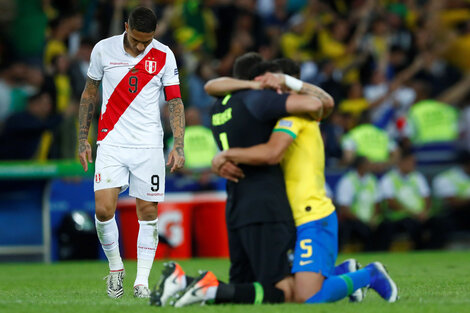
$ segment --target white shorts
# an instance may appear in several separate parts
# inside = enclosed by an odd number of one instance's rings
[[[165,160],[162,148],[128,148],[99,144],[97,151],[97,155],[95,165],[94,191],[111,188],[120,187],[122,192],[129,188],[129,195],[146,201],[155,202],[160,202],[164,200],[165,182]]]

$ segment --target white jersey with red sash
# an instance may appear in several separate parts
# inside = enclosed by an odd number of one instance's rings
[[[180,96],[178,70],[173,52],[166,46],[154,39],[139,56],[134,57],[126,52],[124,48],[124,34],[102,40],[97,43],[92,51],[88,75],[92,80],[102,80],[102,93],[103,97],[98,132],[98,143],[123,147],[142,148],[163,148],[163,130],[161,124],[159,106],[159,100],[164,89],[166,101]]]

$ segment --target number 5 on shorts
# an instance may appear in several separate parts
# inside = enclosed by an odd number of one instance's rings
[[[311,257],[313,253],[312,244],[312,240],[310,239],[304,239],[300,241],[300,246],[303,251],[306,251],[300,255],[302,259],[303,258],[307,258]]]

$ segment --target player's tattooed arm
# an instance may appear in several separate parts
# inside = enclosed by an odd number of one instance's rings
[[[89,130],[92,120],[96,102],[98,98],[99,84],[100,86],[101,81],[94,80],[90,78],[87,78],[86,85],[81,97],[79,109],[79,142],[86,141],[88,138],[88,134]]]
[[[96,103],[98,99],[100,80],[94,80],[90,78],[87,78],[86,84],[83,92],[81,97],[79,109],[79,132],[78,136],[79,142],[79,158],[82,165],[85,171],[89,170],[87,161],[91,163],[92,161],[91,151],[91,147],[88,141],[88,135],[89,129],[91,124]]]
[[[174,145],[179,155],[184,156],[183,147],[184,149],[184,135],[185,127],[184,106],[181,98],[175,98],[168,101],[170,123],[174,138]]]
[[[301,94],[306,94],[311,95],[316,97],[321,101],[323,110],[322,119],[325,118],[331,114],[333,110],[334,106],[334,101],[332,97],[325,91],[319,87],[315,86],[315,85],[304,82],[303,81],[301,90],[298,92]]]
[[[299,83],[298,89],[296,89],[299,94],[314,96],[316,98],[320,101],[322,105],[321,110],[320,119],[326,118],[333,110],[334,106],[334,101],[332,97],[326,92],[322,89],[312,84],[304,82],[294,78],[290,78]],[[292,90],[292,85],[290,88],[287,82],[287,76],[283,74],[277,73],[267,73],[263,75],[256,78],[255,80],[260,82],[262,88],[267,88],[277,90],[279,93],[284,87]]]
[[[169,115],[170,123],[173,134],[174,142],[173,152],[172,150],[170,154],[167,165],[171,165],[171,172],[181,168],[184,166],[184,141],[185,123],[184,106],[181,98],[175,98],[168,101]]]

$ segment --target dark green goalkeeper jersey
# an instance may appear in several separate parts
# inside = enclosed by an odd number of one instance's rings
[[[224,151],[232,147],[248,147],[267,142],[278,119],[287,115],[286,106],[287,94],[280,95],[270,90],[242,90],[217,100],[212,109],[212,131],[219,148]],[[227,181],[227,200],[226,215],[228,228],[232,229],[255,223],[292,221],[292,215],[286,193],[283,173],[279,165],[259,166],[239,165],[246,176],[237,183]]]

